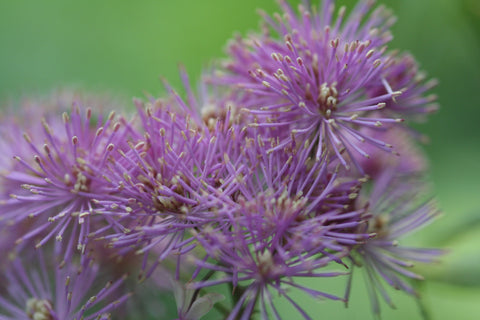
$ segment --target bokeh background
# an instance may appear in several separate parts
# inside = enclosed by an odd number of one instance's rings
[[[277,10],[274,0],[247,0],[237,1],[213,0],[193,1],[189,0],[101,1],[92,0],[76,1],[54,0],[44,1],[0,0],[0,100],[5,106],[25,95],[46,94],[60,87],[84,88],[98,93],[107,92],[130,106],[132,96],[142,97],[147,93],[157,96],[163,92],[159,77],[164,77],[179,88],[178,63],[184,64],[193,80],[198,79],[202,69],[214,58],[224,56],[225,43],[237,32],[244,34],[258,27],[259,18],[254,9],[263,7],[268,13]],[[397,311],[383,306],[384,319],[421,319],[421,309],[433,319],[480,319],[480,20],[480,0],[383,0],[382,2],[393,9],[399,20],[393,29],[394,39],[389,48],[398,48],[412,52],[430,76],[439,79],[440,85],[434,90],[439,97],[440,111],[417,129],[429,136],[431,141],[425,148],[431,160],[431,175],[444,217],[408,241],[420,245],[450,248],[440,264],[422,269],[427,279],[421,286],[422,298],[420,307],[413,299],[402,294],[394,294]],[[316,319],[371,319],[370,308],[361,277],[355,278],[352,300],[347,310],[339,303],[329,301],[321,302],[302,298],[302,303]],[[337,291],[342,284],[319,281],[319,288],[329,291]],[[294,319],[292,311],[285,308],[285,319]],[[339,0],[338,4],[352,5],[355,1]],[[163,319],[163,315],[157,315],[156,319]]]

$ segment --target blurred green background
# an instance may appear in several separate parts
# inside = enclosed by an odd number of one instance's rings
[[[222,57],[226,41],[237,31],[243,34],[258,27],[259,19],[254,10],[261,7],[268,12],[276,11],[274,0],[254,0],[232,1],[218,0],[190,1],[185,0],[105,1],[78,1],[52,0],[48,1],[2,0],[0,6],[0,101],[16,100],[23,95],[47,93],[58,87],[73,86],[100,92],[108,92],[130,103],[132,96],[144,96],[145,91],[156,96],[162,92],[159,76],[167,78],[174,86],[179,87],[178,63],[185,65],[193,80],[198,79],[201,71],[214,57]],[[431,138],[431,144],[424,146],[431,159],[432,175],[440,205],[446,215],[415,237],[415,244],[448,247],[450,251],[441,264],[421,270],[428,279],[422,286],[424,304],[433,319],[480,319],[480,103],[476,100],[480,92],[480,0],[386,0],[380,1],[393,9],[399,20],[392,30],[395,38],[389,48],[398,48],[412,52],[429,75],[440,80],[440,85],[435,89],[442,109],[419,129]],[[349,309],[330,301],[315,303],[308,298],[305,304],[315,319],[371,319],[370,308],[361,280],[357,279]],[[398,310],[392,311],[383,306],[384,319],[421,319],[416,302],[404,295],[394,295]],[[319,281],[319,288],[335,291],[338,284]],[[340,4],[352,5],[355,1],[336,1]]]

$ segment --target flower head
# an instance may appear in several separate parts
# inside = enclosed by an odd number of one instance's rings
[[[300,6],[298,16],[286,2],[280,2],[285,15],[263,16],[267,26],[262,36],[252,36],[246,40],[239,38],[229,46],[228,52],[231,57],[225,64],[225,72],[217,78],[217,82],[235,86],[244,93],[244,111],[250,115],[251,126],[273,129],[281,142],[271,151],[283,148],[296,139],[302,141],[309,140],[316,144],[315,155],[319,160],[326,150],[336,157],[348,169],[352,164],[363,173],[354,155],[370,156],[362,144],[366,143],[392,153],[392,144],[365,133],[362,128],[376,128],[389,127],[404,121],[386,110],[394,108],[396,98],[403,94],[399,87],[393,91],[389,81],[395,82],[400,63],[392,62],[393,57],[385,51],[385,45],[392,39],[388,30],[394,20],[389,11],[382,7],[370,11],[374,1],[361,1],[345,19],[345,8],[341,7],[335,19],[333,1],[325,0],[319,13],[311,11],[309,7]],[[421,98],[416,98],[420,91],[409,88],[409,97],[403,101],[409,101],[409,112],[414,113]],[[403,105],[396,109],[408,108]]]
[[[141,127],[138,141],[131,141],[129,150],[122,151],[110,166],[109,180],[118,182],[122,199],[98,201],[103,206],[102,215],[120,218],[125,227],[104,238],[112,241],[111,245],[118,248],[137,248],[137,254],[148,253],[157,246],[163,249],[156,262],[146,274],[150,275],[155,266],[173,252],[180,255],[194,248],[193,238],[187,236],[190,229],[199,228],[206,224],[219,221],[218,210],[232,203],[232,195],[235,191],[234,178],[222,156],[229,146],[225,138],[213,134],[219,129],[221,121],[216,122],[215,127],[209,127],[212,123],[204,122],[194,110],[189,109],[177,95],[173,94],[173,100],[157,100],[148,103],[136,102]]]
[[[201,230],[194,232],[195,237],[205,250],[208,258],[216,262],[211,262],[207,259],[196,261],[200,268],[226,273],[221,279],[193,282],[193,287],[200,288],[228,282],[241,293],[229,319],[241,316],[246,319],[250,316],[258,299],[263,318],[267,319],[266,310],[270,309],[279,318],[278,312],[272,303],[270,290],[276,291],[287,299],[305,318],[309,319],[308,315],[290,298],[284,286],[298,288],[313,296],[341,300],[339,297],[297,284],[294,279],[302,277],[327,277],[341,275],[345,273],[321,270],[333,261],[343,265],[342,258],[348,254],[349,245],[359,244],[370,237],[369,233],[357,232],[360,225],[365,224],[362,220],[362,210],[355,210],[352,205],[361,184],[358,180],[342,181],[336,174],[330,175],[325,162],[319,162],[308,158],[311,150],[311,146],[297,150],[298,154],[286,153],[267,153],[262,139],[248,141],[245,148],[245,166],[250,167],[250,172],[239,181],[238,191],[235,195],[236,206],[224,215],[229,218],[230,225],[209,225]]]
[[[422,276],[410,270],[414,266],[414,262],[431,263],[441,254],[443,250],[405,247],[400,245],[399,241],[407,235],[418,230],[428,224],[437,217],[439,212],[434,202],[421,196],[425,191],[425,185],[414,176],[407,177],[398,175],[396,171],[389,167],[374,183],[373,190],[368,194],[369,208],[366,213],[369,217],[367,225],[361,226],[376,236],[353,248],[351,255],[355,265],[363,267],[374,314],[380,314],[380,308],[378,294],[391,306],[395,306],[384,287],[384,283],[413,295],[418,295],[407,279],[423,280]],[[347,299],[350,291],[350,282],[346,292]]]
[[[23,146],[14,148],[23,152],[14,156],[18,164],[7,169],[3,174],[3,180],[8,184],[18,186],[14,189],[10,189],[10,199],[2,202],[0,220],[3,225],[17,224],[27,220],[32,221],[31,229],[18,239],[18,243],[41,236],[37,246],[41,246],[53,237],[60,241],[67,228],[73,228],[78,231],[70,233],[78,238],[77,245],[80,250],[84,250],[95,210],[95,200],[102,197],[110,197],[116,192],[104,177],[103,172],[110,154],[123,143],[120,123],[115,121],[113,112],[103,122],[102,115],[94,115],[91,109],[75,105],[70,114],[64,113],[63,118],[57,117],[42,118],[40,126],[24,124],[24,139],[18,142]],[[97,122],[93,117],[98,117]]]
[[[87,255],[83,255],[78,262],[72,255],[62,253],[61,243],[56,243],[54,254],[45,255],[41,249],[34,252],[23,253],[22,258],[18,257],[12,261],[6,271],[7,282],[2,282],[2,288],[7,294],[0,296],[0,319],[66,320],[83,319],[110,319],[109,313],[128,298],[131,294],[120,295],[117,289],[125,279],[121,278],[114,282],[109,282],[102,288],[94,290],[94,282],[99,280],[98,275],[99,266]],[[117,300],[110,298],[117,296]]]
[[[399,116],[418,121],[424,121],[428,115],[434,112],[439,108],[436,102],[437,97],[433,94],[427,94],[431,89],[436,86],[438,81],[434,79],[427,80],[426,73],[420,70],[418,64],[413,56],[407,53],[399,53],[393,52],[387,66],[385,66],[383,84],[369,88],[369,95],[380,95],[398,90],[403,93],[392,101],[388,101],[385,110],[394,116]]]
[[[414,176],[423,175],[427,170],[429,166],[423,151],[416,144],[409,131],[404,128],[399,127],[395,127],[384,131],[373,131],[370,129],[361,129],[367,134],[375,137],[378,139],[391,141],[396,147],[396,153],[386,153],[373,146],[363,146],[364,150],[372,157],[366,158],[359,155],[355,155],[356,160],[366,174],[374,180],[379,179],[387,171],[391,171],[391,168],[395,168],[395,176]],[[360,145],[362,143],[351,140],[352,144]]]

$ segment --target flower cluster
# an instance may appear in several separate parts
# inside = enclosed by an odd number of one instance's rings
[[[283,14],[263,15],[263,32],[234,39],[227,48],[228,58],[219,61],[201,80],[199,94],[193,91],[183,70],[185,99],[166,83],[167,96],[135,101],[136,111],[131,119],[105,109],[118,107],[94,97],[78,96],[24,104],[18,111],[5,113],[0,120],[0,247],[6,254],[0,265],[8,281],[2,281],[0,292],[0,319],[110,319],[117,312],[129,313],[128,305],[120,305],[132,295],[129,274],[138,275],[139,280],[133,296],[147,283],[172,288],[177,300],[178,319],[199,319],[213,307],[226,319],[281,318],[274,295],[290,304],[305,319],[311,318],[290,292],[300,290],[313,297],[348,302],[354,268],[363,268],[374,313],[380,314],[379,296],[393,307],[386,285],[417,296],[412,280],[423,278],[411,269],[413,262],[430,263],[441,254],[441,250],[404,247],[399,243],[403,237],[427,224],[439,214],[425,181],[426,161],[417,145],[416,136],[405,124],[425,117],[436,108],[434,95],[427,95],[435,81],[426,81],[411,55],[388,51],[386,46],[392,38],[388,30],[395,20],[384,6],[373,9],[373,1],[363,0],[347,15],[345,7],[335,10],[333,0],[323,0],[318,10],[305,1],[296,11],[285,1],[279,1]],[[300,279],[326,277],[345,278],[346,288],[337,294],[311,287]],[[217,288],[226,285],[233,295],[223,303]],[[103,287],[97,287],[98,276],[114,279]],[[157,279],[170,268],[169,286]]]

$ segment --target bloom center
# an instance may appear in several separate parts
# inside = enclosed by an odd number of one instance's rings
[[[331,112],[336,110],[338,99],[338,92],[336,88],[336,82],[333,82],[330,86],[326,83],[324,83],[320,86],[318,95],[316,100],[318,105],[321,112],[327,119],[331,117]]]
[[[50,301],[46,299],[29,298],[26,304],[26,313],[29,319],[36,320],[53,320],[54,318],[51,312],[52,310],[52,305]]]
[[[374,218],[372,232],[375,232],[379,238],[385,237],[387,236],[389,231],[388,228],[388,218],[384,216],[378,216]]]
[[[141,183],[143,191],[150,192],[152,197],[153,207],[160,212],[166,212],[164,211],[183,213],[185,212],[185,206],[183,202],[176,197],[176,196],[189,198],[185,190],[183,184],[189,185],[189,180],[181,173],[174,175],[170,178],[151,168],[148,173],[148,175],[141,174],[136,177]]]
[[[89,192],[90,190],[91,179],[88,178],[84,173],[82,169],[83,168],[78,168],[77,166],[73,166],[71,174],[67,172],[64,177],[64,183],[69,187],[71,187],[71,192],[74,193],[85,192]]]
[[[79,172],[78,172],[76,176],[76,182],[74,186],[74,190],[77,191],[79,191],[88,192],[89,188],[88,187],[88,180],[86,176],[83,173]]]
[[[258,271],[261,276],[266,278],[270,278],[275,267],[275,263],[272,256],[271,252],[267,249],[266,251],[259,253],[257,259]]]

